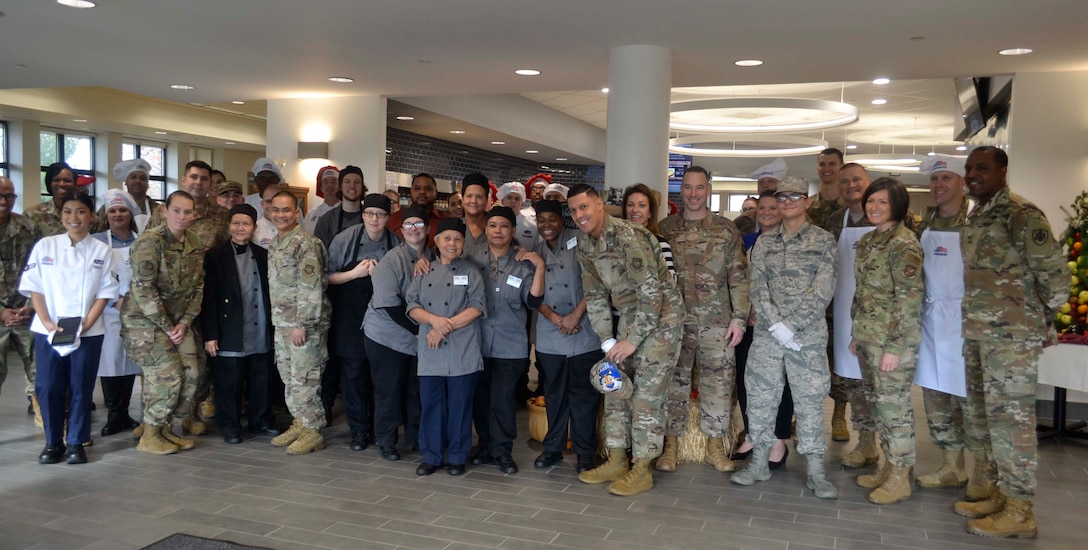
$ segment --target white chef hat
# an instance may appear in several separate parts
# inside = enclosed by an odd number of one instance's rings
[[[147,161],[142,159],[132,159],[117,163],[113,168],[113,175],[116,181],[124,183],[130,174],[134,172],[140,171],[150,175],[151,167]]]
[[[765,177],[771,177],[780,181],[786,176],[788,168],[786,161],[782,158],[778,158],[770,163],[759,168],[753,172],[748,176],[758,181]]]
[[[103,207],[106,212],[113,206],[124,206],[134,216],[141,212],[134,199],[130,194],[120,189],[108,189],[105,194],[105,199]]]
[[[965,165],[966,157],[937,154],[927,156],[920,166],[920,172],[927,176],[930,176],[937,172],[946,171],[953,173],[961,177],[965,177]]]
[[[504,199],[508,195],[512,193],[519,194],[524,199],[526,196],[525,186],[519,182],[513,181],[504,184],[500,187],[497,196],[500,201]]]
[[[558,192],[566,199],[569,191],[568,187],[564,185],[556,183],[553,183],[546,186],[544,192],[544,196],[551,192]]]
[[[251,171],[255,177],[261,173],[259,172],[267,171],[272,172],[276,175],[278,180],[282,182],[283,178],[282,174],[278,166],[269,158],[262,157],[257,159]]]

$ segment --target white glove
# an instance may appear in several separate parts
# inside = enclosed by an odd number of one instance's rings
[[[794,333],[784,322],[778,322],[770,327],[769,330],[774,338],[782,345],[788,347],[789,342],[793,341]]]
[[[793,339],[791,338],[789,341],[783,344],[785,348],[795,351],[800,351],[803,347]]]

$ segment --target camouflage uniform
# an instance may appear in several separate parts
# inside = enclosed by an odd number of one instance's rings
[[[838,232],[831,227],[832,213],[838,213],[840,222],[842,212],[846,205],[841,197],[831,201],[825,201],[818,195],[813,198],[813,202],[806,211],[806,216],[809,222],[816,226],[829,232],[837,240],[841,232],[841,227]],[[845,379],[834,372],[834,348],[832,307],[828,305],[825,321],[828,329],[828,337],[826,347],[827,364],[830,375],[830,386],[829,395],[833,401],[840,404],[849,402],[849,394],[846,387],[849,383],[849,379]],[[855,429],[862,430],[857,420],[860,414],[863,418],[867,416],[864,412],[859,413],[859,408],[855,406],[853,414]],[[850,265],[843,268],[849,269]]]
[[[580,235],[576,255],[582,270],[583,289],[592,326],[599,337],[606,339],[613,335],[611,309],[614,305],[620,314],[616,337],[635,346],[636,350],[625,363],[625,370],[634,373],[635,392],[627,401],[605,395],[605,423],[607,447],[614,449],[632,446],[635,459],[652,459],[661,454],[664,434],[663,408],[669,377],[677,362],[683,318],[681,298],[661,255],[657,238],[641,226],[606,215],[599,239],[587,234]]]
[[[901,222],[885,232],[874,231],[864,235],[858,243],[854,269],[857,285],[851,312],[853,320],[853,336],[862,374],[862,386],[877,428],[888,463],[895,468],[912,467],[915,461],[914,416],[910,391],[915,372],[917,352],[921,337],[920,319],[922,298],[924,294],[923,253],[915,234]],[[883,353],[895,354],[899,359],[898,367],[890,372],[882,372],[879,367]]]
[[[685,220],[680,213],[664,219],[660,224],[661,232],[671,245],[686,313],[683,328],[683,339],[679,360],[668,388],[666,436],[680,436],[685,430],[690,401],[693,367],[698,369],[701,416],[700,429],[712,437],[722,437],[730,425],[731,399],[734,388],[736,371],[734,352],[725,334],[732,326],[744,333],[750,306],[748,298],[748,267],[741,236],[733,222],[711,213],[702,220]]]
[[[193,324],[200,310],[204,288],[203,251],[195,236],[186,231],[182,240],[177,240],[165,226],[161,225],[140,235],[131,246],[130,259],[133,270],[130,291],[123,303],[121,314],[123,343],[129,358],[142,367],[144,374],[144,422],[152,426],[172,424],[172,417],[182,418],[191,410],[198,377],[197,346]],[[187,327],[181,343],[174,345],[166,334],[179,322]]]
[[[1067,299],[1069,275],[1061,249],[1055,241],[1045,215],[1032,203],[1010,191],[1005,187],[971,213],[962,232],[965,279],[965,293],[962,306],[964,347],[967,370],[967,406],[964,418],[981,437],[981,448],[972,451],[986,451],[998,473],[998,487],[1003,495],[1030,501],[1034,494],[1037,465],[1035,403],[1039,353],[1055,311]]]
[[[754,212],[753,212],[739,214],[733,221],[740,235],[747,235],[759,231],[759,227],[756,221]]]
[[[841,210],[846,207],[844,200],[840,197],[832,201],[823,200],[818,193],[813,199],[812,204],[806,209],[806,216],[809,222],[816,226],[831,232],[828,225],[832,218],[832,214]]]
[[[326,340],[330,321],[331,304],[325,292],[327,281],[325,274],[327,262],[327,251],[320,240],[302,230],[297,224],[291,231],[274,239],[269,247],[269,286],[272,308],[272,321],[275,328],[275,352],[277,368],[285,386],[285,398],[289,413],[307,429],[318,430],[326,424],[324,409],[319,394],[321,376],[328,353]],[[296,327],[305,330],[306,338],[303,346],[294,346],[291,333]]]
[[[34,245],[42,236],[38,226],[24,216],[11,212],[7,225],[0,226],[0,287],[0,307],[7,309],[19,309],[30,306],[30,301],[18,291],[19,281],[29,255]],[[9,349],[14,348],[22,360],[27,383],[26,388],[26,395],[31,396],[34,392],[35,371],[33,338],[28,324],[14,327],[0,326],[0,387],[6,379],[8,372],[7,358]]]
[[[66,233],[60,217],[60,210],[55,204],[52,197],[43,197],[45,201],[24,211],[24,216],[38,227],[42,236],[51,236]]]
[[[835,292],[837,248],[834,238],[827,232],[805,221],[795,235],[786,234],[781,227],[758,238],[751,252],[751,297],[757,323],[745,379],[747,392],[750,440],[753,445],[770,447],[776,439],[774,428],[777,410],[787,378],[792,393],[797,424],[797,451],[804,455],[822,455],[826,451],[822,404],[830,385],[830,374],[825,367],[825,348],[828,335],[825,311]],[[779,322],[785,323],[795,334],[795,341],[803,347],[799,352],[788,349],[772,337],[769,328]]]

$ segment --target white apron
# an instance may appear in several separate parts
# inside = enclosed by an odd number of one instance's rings
[[[923,387],[962,397],[966,397],[965,386],[965,361],[963,356],[962,317],[961,305],[964,292],[964,271],[960,243],[959,233],[954,231],[935,231],[927,229],[922,233],[921,244],[925,253],[923,267],[925,279],[926,297],[922,310],[921,325],[922,336],[914,383]]]
[[[145,196],[144,208],[149,214],[134,213],[134,218],[137,228],[137,233],[142,233],[150,218],[151,208],[151,203]],[[121,288],[127,293],[127,285]],[[126,251],[125,256],[127,263],[127,253]],[[112,241],[110,245],[112,249]]]
[[[852,338],[852,324],[851,309],[856,287],[856,282],[854,268],[857,244],[864,235],[874,230],[874,226],[862,227],[847,227],[849,216],[849,209],[844,213],[843,228],[838,241],[838,274],[833,302],[833,317],[835,373],[843,377],[853,379],[862,379],[858,358],[849,351]]]
[[[107,306],[102,314],[105,330],[101,352],[98,373],[99,377],[111,377],[138,374],[142,372],[140,367],[128,359],[122,343],[120,313],[114,306]],[[110,245],[119,278],[119,291],[122,297],[126,295],[130,287],[132,273],[129,256],[129,247],[114,248],[112,238],[112,233],[107,231],[107,239]]]

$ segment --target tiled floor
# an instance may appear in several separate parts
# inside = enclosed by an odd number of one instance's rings
[[[962,519],[950,512],[959,489],[917,491],[906,503],[881,508],[866,502],[866,491],[853,484],[854,473],[831,467],[831,478],[842,491],[838,501],[820,501],[803,488],[804,460],[795,453],[771,481],[740,489],[704,464],[684,464],[673,474],[656,474],[654,490],[629,499],[610,496],[603,487],[579,484],[570,461],[544,472],[531,467],[540,445],[528,440],[522,411],[522,437],[514,451],[523,472],[507,477],[493,467],[473,468],[463,477],[450,477],[442,471],[424,479],[413,475],[418,455],[410,452],[398,464],[382,460],[376,450],[350,452],[342,418],[325,432],[330,448],[305,457],[288,457],[262,436],[231,447],[214,434],[200,438],[196,449],[164,458],[138,453],[130,436],[95,437],[89,464],[41,466],[35,461],[44,439],[35,429],[15,380],[15,366],[0,398],[0,549],[90,548],[116,550],[139,548],[176,531],[272,548],[422,549],[431,550],[582,548],[606,550],[676,549],[687,550],[739,548],[770,549],[842,548],[853,549],[1084,548],[1084,512],[1088,507],[1088,442],[1042,443],[1037,508],[1041,538],[1034,542],[994,541],[965,534]],[[930,472],[940,460],[919,422],[919,471]],[[849,444],[831,443],[827,463],[836,465]],[[100,429],[104,413],[95,412],[95,430]]]

